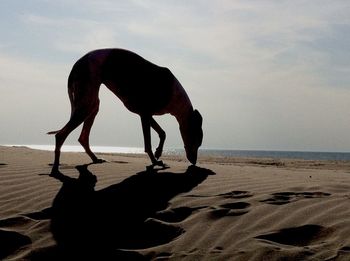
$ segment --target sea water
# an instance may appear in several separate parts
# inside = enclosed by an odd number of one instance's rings
[[[292,159],[315,160],[339,160],[343,161],[350,160],[350,152],[322,152],[300,151],[286,151],[252,150],[240,150],[218,149],[210,149],[200,148],[199,155],[204,156],[240,157],[249,158],[249,157],[256,158]],[[91,146],[92,151],[96,152],[105,153],[116,153],[139,154],[144,154],[144,148],[134,147],[120,147],[98,146]],[[61,150],[65,152],[82,152],[84,151],[82,147],[78,145],[63,145]],[[53,151],[55,146],[51,145],[6,145],[9,146],[25,146],[30,148],[44,150]],[[184,156],[184,149],[170,148],[165,148],[163,154],[166,155],[179,155]]]

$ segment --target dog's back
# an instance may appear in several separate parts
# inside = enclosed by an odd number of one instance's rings
[[[71,100],[77,99],[78,92],[82,96],[86,93],[93,94],[98,96],[99,85],[103,84],[116,95],[117,95],[127,108],[131,111],[138,114],[150,114],[148,115],[162,114],[165,108],[169,103],[173,95],[175,78],[169,69],[151,63],[135,53],[121,49],[103,49],[90,52],[77,61],[73,67],[69,77],[69,85]]]

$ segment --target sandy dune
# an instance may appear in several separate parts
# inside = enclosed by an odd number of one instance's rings
[[[346,162],[304,161],[259,159],[200,158],[198,167],[189,167],[183,158],[164,158],[170,168],[147,173],[145,166],[149,163],[145,156],[111,155],[102,155],[109,162],[101,164],[86,165],[90,160],[84,153],[62,153],[61,175],[55,178],[48,176],[53,155],[49,152],[16,147],[0,147],[0,260],[7,260],[112,260],[346,260],[350,260],[350,164]]]

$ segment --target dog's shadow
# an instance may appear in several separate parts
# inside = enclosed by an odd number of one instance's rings
[[[210,170],[192,166],[182,173],[148,171],[140,172],[119,183],[97,191],[94,188],[97,181],[96,176],[88,170],[88,165],[76,166],[79,172],[78,180],[61,174],[55,177],[62,182],[62,186],[54,200],[51,210],[51,231],[57,243],[60,253],[74,253],[79,257],[96,255],[100,257],[104,255],[125,258],[142,259],[142,256],[135,252],[124,252],[116,249],[142,249],[167,243],[175,239],[184,232],[180,227],[152,218],[159,211],[167,207],[170,199],[181,193],[189,191],[205,180],[208,175],[215,174]]]

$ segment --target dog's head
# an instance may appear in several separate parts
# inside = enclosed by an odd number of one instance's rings
[[[201,114],[197,111],[199,110],[194,110],[187,121],[187,124],[181,128],[180,126],[180,128],[182,136],[184,142],[184,146],[186,154],[187,159],[194,165],[197,163],[198,150],[202,143],[203,138],[202,123],[203,120]]]

